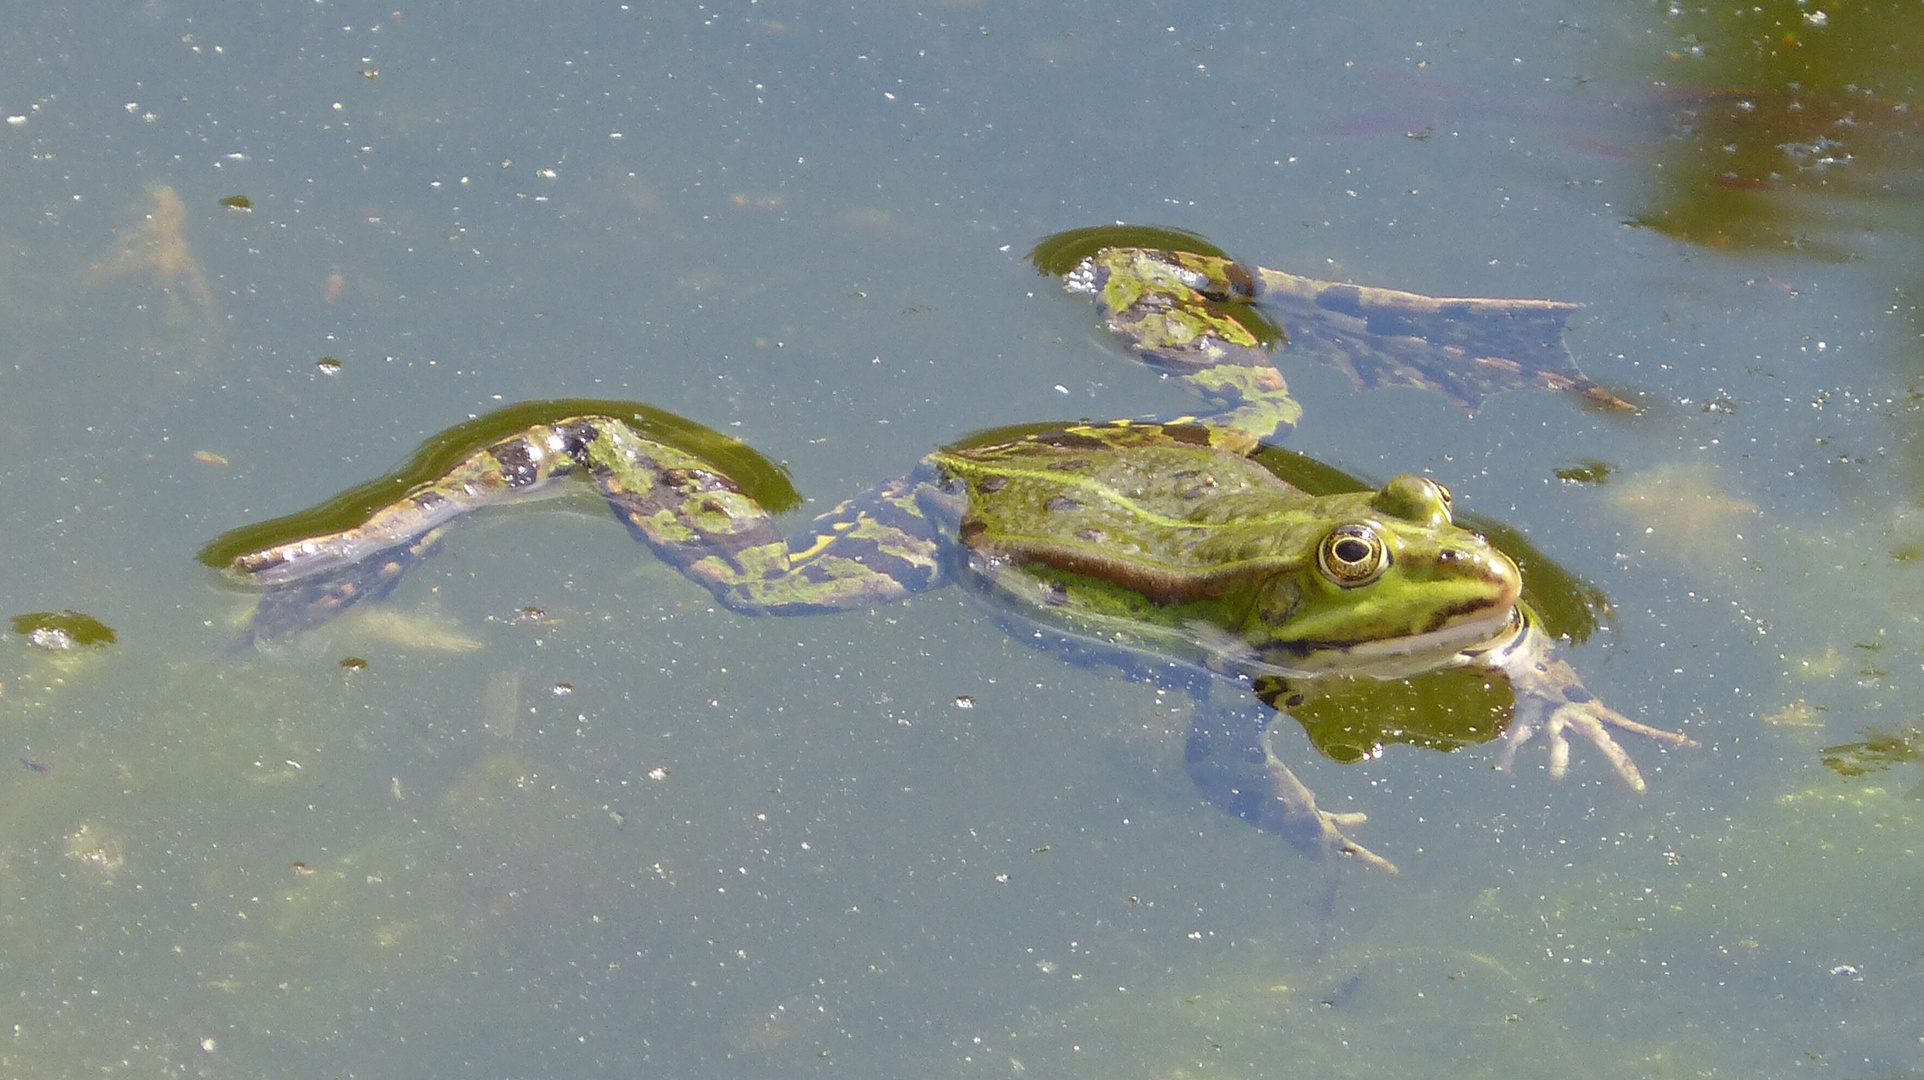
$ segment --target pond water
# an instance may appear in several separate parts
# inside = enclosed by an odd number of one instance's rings
[[[1783,1],[1723,14],[1648,3],[1389,6],[945,3],[286,4],[229,16],[157,1],[19,13],[0,48],[1,562],[5,614],[81,611],[114,628],[114,644],[51,652],[15,635],[0,654],[0,1071],[19,1076],[1568,1076],[1924,1076],[1920,734],[1920,387],[1917,12],[1827,12]],[[1569,653],[1589,688],[1631,716],[1692,735],[1694,750],[1630,742],[1650,789],[1633,795],[1586,746],[1560,782],[1537,746],[1500,774],[1490,745],[1446,755],[1403,746],[1343,767],[1286,738],[1326,807],[1369,812],[1359,835],[1402,873],[1317,863],[1199,802],[1180,766],[1186,701],[1014,642],[953,591],[832,619],[742,619],[658,563],[586,499],[489,515],[462,528],[386,602],[262,656],[224,656],[252,600],[193,559],[206,540],[379,476],[431,433],[513,402],[564,397],[640,399],[714,426],[782,462],[819,510],[969,431],[1028,420],[1169,414],[1192,404],[1122,358],[1088,311],[1022,258],[1042,234],[1115,220],[1186,227],[1264,266],[1433,294],[1580,300],[1568,339],[1584,370],[1644,406],[1626,418],[1537,391],[1500,395],[1473,416],[1422,390],[1357,391],[1337,372],[1282,364],[1307,413],[1288,444],[1365,476],[1426,471],[1610,596],[1605,628]]]

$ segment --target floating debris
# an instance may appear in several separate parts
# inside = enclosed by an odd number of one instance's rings
[[[1823,764],[1842,776],[1857,777],[1886,770],[1895,765],[1916,760],[1920,753],[1920,742],[1924,742],[1924,734],[1915,728],[1895,733],[1873,726],[1865,729],[1865,740],[1825,747],[1820,750]]]
[[[117,636],[114,630],[93,617],[70,610],[61,613],[40,612],[17,615],[11,620],[14,632],[26,637],[31,645],[51,651],[70,651],[83,647],[102,647],[116,643]]]
[[[1779,709],[1762,715],[1761,719],[1766,723],[1784,727],[1817,729],[1823,727],[1823,723],[1819,716],[1825,709],[1810,705],[1805,699],[1799,699],[1785,705]]]
[[[1613,471],[1613,467],[1606,463],[1594,460],[1587,460],[1568,467],[1556,469],[1554,473],[1559,479],[1567,483],[1600,484],[1605,483]]]

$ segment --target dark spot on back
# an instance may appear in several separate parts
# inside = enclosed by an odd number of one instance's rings
[[[1091,436],[1065,431],[1059,431],[1036,437],[1038,441],[1050,446],[1066,449],[1106,449],[1110,446],[1105,440]]]
[[[1179,493],[1180,497],[1186,499],[1195,499],[1200,497],[1217,486],[1214,476],[1203,476],[1199,483],[1192,484],[1182,489]]]
[[[1239,262],[1230,264],[1224,272],[1224,283],[1226,287],[1220,299],[1242,301],[1246,302],[1254,299],[1261,290],[1261,280],[1258,274],[1244,264]]]
[[[492,449],[491,454],[499,466],[503,479],[511,489],[526,486],[539,478],[539,468],[531,448],[526,439],[518,438],[508,443],[499,445]]]
[[[585,458],[588,447],[597,440],[600,434],[599,429],[591,422],[584,419],[557,425],[553,429],[562,441],[564,452],[579,462]]]

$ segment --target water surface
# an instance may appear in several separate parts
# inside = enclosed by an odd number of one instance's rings
[[[1289,6],[728,3],[575,7],[302,5],[215,19],[177,2],[26,14],[2,43],[0,492],[5,613],[84,611],[116,629],[114,646],[53,655],[14,638],[0,658],[10,769],[0,787],[0,1063],[17,1075],[1075,1076],[1395,1076],[1906,1075],[1924,1068],[1918,1023],[1919,470],[1915,85],[1884,46],[1915,40],[1915,19],[1777,5],[1719,19],[1648,5],[1466,3],[1415,10]],[[497,514],[465,528],[374,617],[346,620],[269,657],[222,658],[250,601],[192,559],[222,530],[296,510],[389,469],[430,433],[515,401],[565,397],[642,399],[740,436],[785,463],[819,510],[967,431],[1026,420],[1167,413],[1190,405],[1120,355],[1021,255],[1045,232],[1116,220],[1188,227],[1266,266],[1428,293],[1581,300],[1569,341],[1587,371],[1646,405],[1630,420],[1531,392],[1495,398],[1475,417],[1420,391],[1356,392],[1333,372],[1285,368],[1308,413],[1291,444],[1357,473],[1430,472],[1612,597],[1608,626],[1571,654],[1589,687],[1622,711],[1700,740],[1689,752],[1631,744],[1651,787],[1632,796],[1591,752],[1557,783],[1538,748],[1500,774],[1486,746],[1447,756],[1405,747],[1341,768],[1291,740],[1325,805],[1370,813],[1361,835],[1403,873],[1324,867],[1198,803],[1179,767],[1186,702],[1012,642],[958,595],[816,620],[740,619],[650,559],[591,502]]]

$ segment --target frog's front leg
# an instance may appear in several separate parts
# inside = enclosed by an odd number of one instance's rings
[[[1633,760],[1611,734],[1612,727],[1672,745],[1686,747],[1698,745],[1687,736],[1634,721],[1610,708],[1585,689],[1571,666],[1552,656],[1553,645],[1532,622],[1515,645],[1493,660],[1507,675],[1514,694],[1511,723],[1505,733],[1496,768],[1512,769],[1518,748],[1540,734],[1549,742],[1550,756],[1549,770],[1553,778],[1564,777],[1571,753],[1566,735],[1571,731],[1587,739],[1601,751],[1627,785],[1640,793],[1646,786]]]
[[[1353,839],[1346,831],[1365,822],[1365,813],[1330,813],[1317,806],[1313,792],[1303,784],[1271,746],[1277,725],[1270,722],[1276,714],[1245,708],[1225,710],[1199,705],[1186,746],[1186,765],[1193,781],[1209,802],[1271,834],[1281,835],[1302,851],[1319,860],[1334,852],[1349,856],[1365,864],[1395,873],[1397,868]]]

